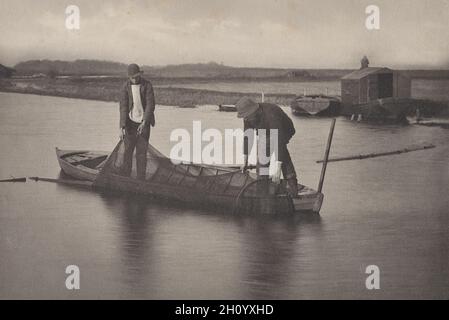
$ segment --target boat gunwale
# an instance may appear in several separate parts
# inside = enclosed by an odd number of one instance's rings
[[[65,150],[56,148],[56,152],[61,169],[68,175],[76,179],[94,181],[100,171],[92,169],[81,164],[74,165],[64,159],[64,158],[78,153],[97,152],[97,151],[73,150]],[[117,174],[111,173],[110,175],[116,180],[121,180],[127,184],[131,183],[135,185],[147,186],[151,186],[151,188],[155,188],[162,187],[171,189],[175,191],[184,192],[189,188],[186,187],[153,181],[144,181],[122,176]],[[299,194],[297,200],[305,199],[303,200],[322,201],[323,194],[307,186],[304,186],[307,193]],[[224,199],[228,199],[231,201],[235,201],[235,195],[218,193],[212,192],[208,192],[206,196],[214,198],[218,197]],[[65,165],[69,167],[73,170],[81,173],[80,176],[87,175],[93,179],[83,179],[78,176],[74,177],[69,173],[64,170]],[[267,196],[275,199],[282,201],[289,199],[288,194],[275,194]],[[265,196],[247,196],[242,198],[253,202],[268,198]],[[300,210],[294,210],[294,213],[307,212],[312,212],[317,213],[311,207],[310,209]],[[104,156],[107,152],[98,151],[99,156]],[[154,196],[163,197],[167,197],[166,195],[155,193]],[[213,165],[212,168],[216,168]],[[95,173],[90,171],[95,171]]]

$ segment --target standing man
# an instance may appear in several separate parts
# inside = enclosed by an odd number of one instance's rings
[[[130,176],[132,169],[132,157],[135,148],[136,150],[136,163],[137,179],[144,180],[146,176],[147,151],[150,133],[150,126],[155,126],[155,119],[154,114],[155,106],[154,91],[151,83],[142,77],[142,72],[137,64],[130,64],[128,67],[128,80],[124,85],[121,92],[120,103],[120,139],[124,141],[125,150],[124,155],[124,163],[121,170],[123,175]]]
[[[264,137],[266,138],[265,145],[266,156],[269,157],[274,153],[277,161],[275,173],[271,176],[273,183],[279,183],[281,171],[288,184],[288,191],[291,197],[296,197],[298,192],[297,175],[287,147],[288,142],[295,133],[295,129],[292,121],[284,111],[277,105],[269,103],[257,103],[247,97],[243,97],[236,104],[237,113],[238,118],[243,118],[244,122],[244,127],[245,133],[249,130],[254,130],[257,135],[261,138],[260,130],[265,128],[265,133]],[[270,130],[277,130],[277,155],[275,150],[270,150]],[[248,142],[244,141],[244,164],[241,171],[246,171],[248,165],[248,152],[249,154]],[[258,158],[258,174],[260,174],[260,168],[264,166],[267,172],[270,163],[265,164],[261,164]],[[259,142],[259,146],[265,141]],[[268,178],[267,173],[263,174]]]

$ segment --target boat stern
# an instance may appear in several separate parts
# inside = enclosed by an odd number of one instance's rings
[[[309,188],[305,187],[298,193],[298,196],[292,199],[294,209],[295,213],[310,212],[319,214],[325,196],[321,193]]]

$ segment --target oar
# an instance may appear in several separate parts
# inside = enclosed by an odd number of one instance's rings
[[[79,180],[59,179],[48,178],[38,177],[30,177],[28,178],[37,182],[38,181],[40,181],[51,182],[63,184],[74,185],[86,187],[90,187],[94,184],[93,183],[92,181],[83,180]]]

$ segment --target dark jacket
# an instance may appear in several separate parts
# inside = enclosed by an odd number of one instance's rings
[[[266,129],[267,137],[267,151],[271,154],[269,147],[269,129],[278,129],[278,152],[279,150],[278,159],[280,161],[284,161],[286,147],[288,143],[292,137],[295,133],[295,129],[292,121],[288,115],[278,106],[274,104],[268,103],[259,103],[259,106],[262,111],[261,120],[257,126],[257,127],[252,126],[248,121],[244,121],[244,130],[252,129],[256,130],[257,133],[258,129]],[[244,154],[248,156],[248,152],[251,146],[245,141],[244,146]]]
[[[155,105],[155,101],[153,88],[151,82],[141,77],[140,86],[140,91],[142,104],[144,111],[143,120],[145,120],[147,124],[155,125],[155,119],[154,115]],[[133,100],[131,88],[131,83],[129,79],[123,86],[121,90],[119,105],[120,105],[120,127],[122,128],[126,126],[127,120],[129,116],[129,113],[132,108],[133,104]]]

